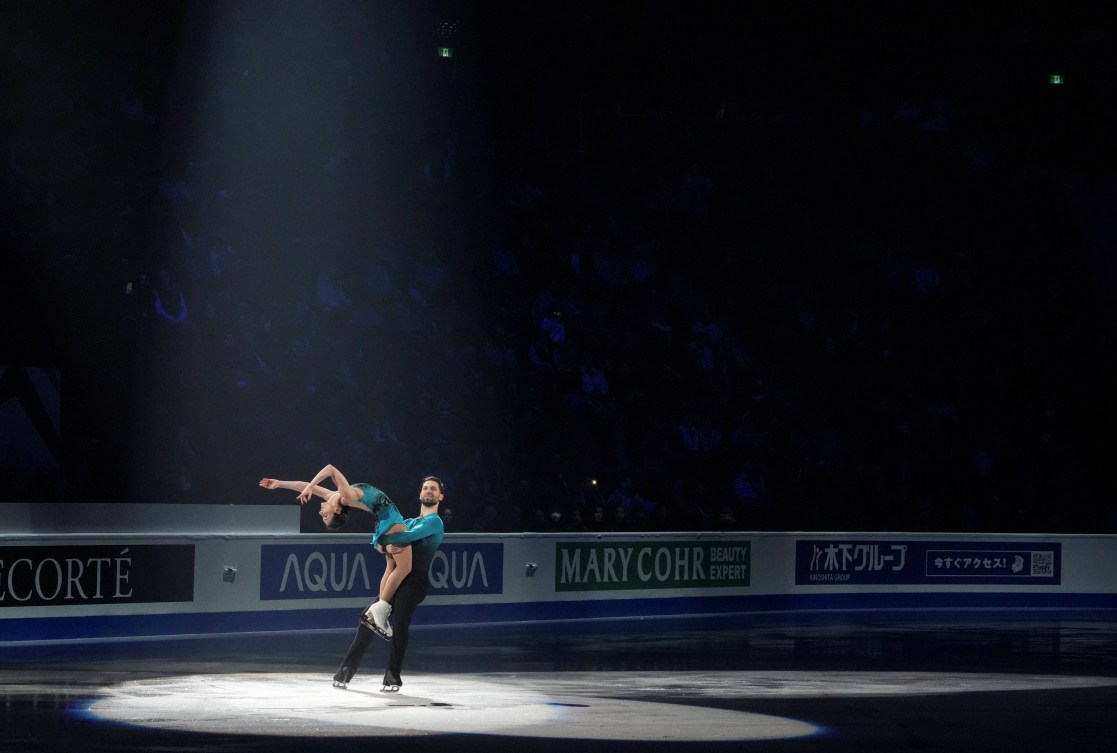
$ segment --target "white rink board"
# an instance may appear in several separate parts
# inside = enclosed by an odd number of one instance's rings
[[[482,622],[772,610],[942,607],[946,608],[1109,609],[1117,607],[1117,537],[990,534],[815,533],[711,533],[581,534],[448,534],[430,572],[429,596],[415,619],[438,623]],[[352,627],[352,613],[374,599],[384,559],[368,545],[368,534],[214,533],[231,515],[222,507],[217,525],[205,522],[205,509],[184,511],[198,533],[0,533],[0,642],[19,642],[41,634],[59,640],[72,636],[124,637],[162,633],[172,623],[176,632],[287,630]],[[287,508],[269,508],[285,526],[298,526],[297,517],[281,515]],[[129,626],[127,618],[151,618],[141,627]],[[182,615],[185,619],[158,621],[158,615]],[[260,520],[259,511],[240,519]],[[107,618],[84,624],[80,618]]]

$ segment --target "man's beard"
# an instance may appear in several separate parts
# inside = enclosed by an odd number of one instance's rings
[[[423,507],[433,507],[438,505],[438,500],[435,498],[421,498],[420,502]]]

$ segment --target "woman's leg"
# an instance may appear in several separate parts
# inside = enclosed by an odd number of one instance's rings
[[[412,568],[411,548],[408,544],[392,555],[385,553],[386,559],[385,570],[380,583],[379,600],[370,607],[367,612],[375,629],[384,637],[391,638],[393,631],[388,619],[392,611],[391,601],[403,579],[410,573]],[[402,524],[395,524],[385,534],[393,533],[407,529]]]
[[[396,569],[396,561],[393,555],[385,554],[385,569],[380,582],[378,595],[381,600],[386,601],[390,600],[390,595],[386,597],[385,590],[391,574]]]
[[[391,601],[404,578],[412,571],[412,551],[411,546],[407,545],[393,555],[389,556],[389,564],[381,581],[379,596],[382,601]]]
[[[391,601],[402,580],[411,572],[412,562],[412,554],[410,545],[406,545],[399,551],[391,555],[386,555],[389,559],[389,567],[386,567],[385,572],[381,579],[379,596],[382,601]],[[397,523],[384,533],[388,535],[407,530],[404,525]]]

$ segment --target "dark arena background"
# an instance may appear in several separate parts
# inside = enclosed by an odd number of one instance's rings
[[[4,107],[3,500],[221,503],[270,498],[253,485],[261,475],[307,475],[328,461],[409,486],[418,468],[435,470],[455,488],[454,525],[470,529],[490,505],[504,527],[529,529],[628,486],[676,528],[1112,531],[1115,527],[1111,451],[1114,309],[1114,62],[1112,28],[1070,7],[884,3],[727,4],[258,2],[15,2],[2,9]]]
[[[347,750],[379,740],[426,750],[616,750],[993,751],[1106,750],[1117,685],[1117,488],[1112,437],[1117,413],[1117,29],[1099,3],[735,2],[513,2],[329,0],[8,0],[0,5],[0,630],[0,740],[5,753],[51,750]],[[265,584],[268,564],[329,543],[314,506],[257,486],[260,478],[307,479],[328,463],[389,491],[410,516],[418,478],[443,478],[448,557],[502,568],[502,585],[436,595],[417,612],[408,695],[386,703],[374,683],[343,692],[328,685],[363,597],[301,609]],[[167,581],[148,569],[149,606],[54,605],[41,577],[80,546],[97,558],[126,540],[135,559],[181,556],[179,608],[165,607]],[[732,553],[733,590],[584,594],[612,541],[628,556]],[[825,552],[921,552],[925,567],[971,547],[1008,563],[972,589],[943,586],[925,571],[825,590]],[[364,553],[371,520],[353,518],[349,542]],[[240,528],[178,526],[184,509],[192,521],[236,519]],[[248,621],[204,629],[215,612]],[[22,603],[26,574],[43,603]],[[238,535],[280,537],[262,548]]]

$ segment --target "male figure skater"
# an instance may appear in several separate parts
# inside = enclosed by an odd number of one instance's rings
[[[444,527],[438,514],[439,506],[444,497],[444,488],[440,479],[430,476],[424,478],[419,494],[420,512],[418,517],[403,520],[407,531],[387,534],[381,537],[381,545],[387,553],[394,556],[407,546],[411,546],[411,568],[389,601],[394,629],[390,640],[389,657],[380,692],[398,692],[402,684],[401,671],[409,637],[409,629],[414,611],[426,597],[430,565],[443,539]],[[374,634],[374,629],[363,614],[350,647],[333,679],[335,687],[345,688],[355,673]]]
[[[404,532],[386,534],[380,537],[378,549],[398,559],[406,549],[411,548],[411,568],[388,601],[394,618],[394,630],[391,635],[388,663],[384,674],[382,692],[398,692],[402,684],[401,672],[409,637],[409,629],[414,610],[425,599],[430,565],[443,539],[444,527],[438,514],[439,506],[444,497],[443,482],[435,476],[424,477],[419,495],[420,513],[416,518],[404,519]],[[368,615],[371,607],[362,614],[352,643],[333,681],[335,687],[345,688],[354,675],[366,650],[377,630]],[[262,479],[260,485],[266,488],[302,489],[308,500],[311,493],[332,500],[334,492],[311,483],[277,481],[273,479]],[[328,506],[324,502],[321,514],[328,527],[343,508],[339,499]]]

